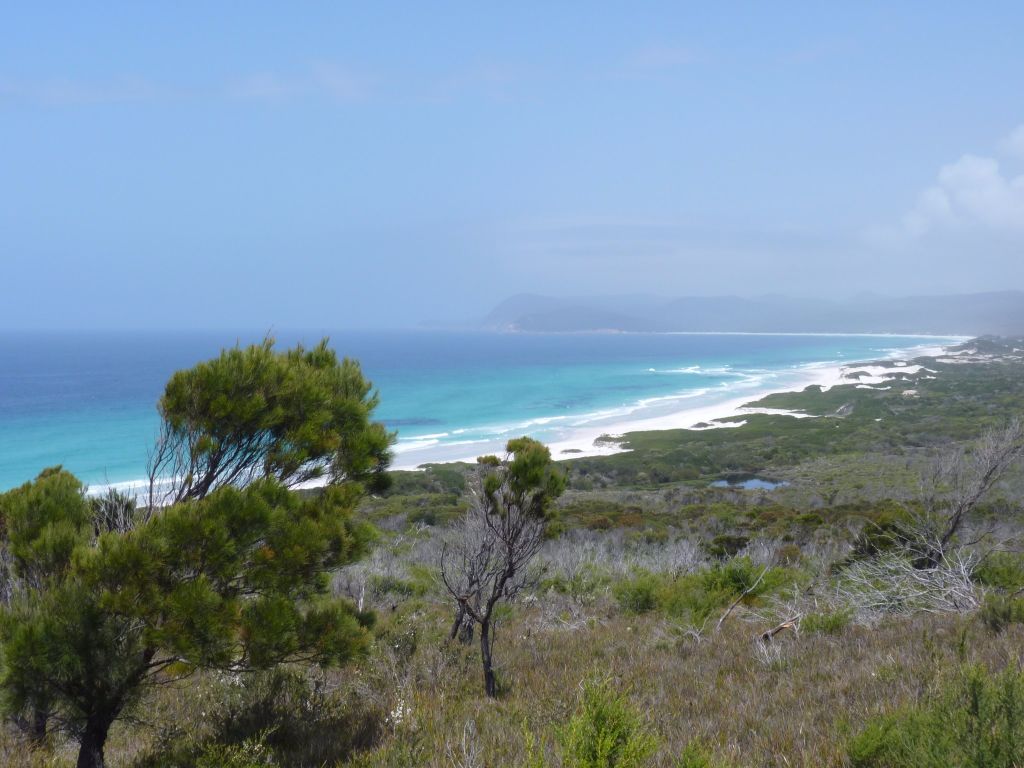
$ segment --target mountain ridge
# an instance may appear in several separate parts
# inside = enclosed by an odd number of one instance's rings
[[[663,297],[632,294],[589,297],[560,297],[520,293],[501,302],[477,324],[483,329],[528,332],[573,332],[598,331],[651,332],[867,333],[933,334],[950,335],[1006,335],[1024,332],[1024,291],[1009,290],[983,293],[889,297],[865,294],[847,300],[789,297],[776,294],[759,296]]]

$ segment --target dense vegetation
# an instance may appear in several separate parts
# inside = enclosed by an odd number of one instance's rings
[[[137,518],[128,531],[119,499],[87,500],[75,479],[55,469],[1,498],[5,577],[3,684],[9,719],[0,739],[0,761],[10,765],[73,765],[87,707],[61,690],[74,676],[109,681],[148,648],[168,663],[134,686],[105,743],[109,763],[118,766],[491,766],[621,768],[647,766],[1015,766],[1024,764],[1024,473],[1021,434],[1012,417],[1024,414],[1024,359],[1019,341],[982,340],[881,385],[771,396],[759,406],[802,410],[816,419],[756,413],[741,428],[630,434],[627,453],[564,462],[565,490],[542,445],[520,441],[504,459],[392,474],[392,483],[368,496],[361,478],[340,476],[328,491],[288,492],[271,461],[263,479]],[[771,490],[711,487],[712,481],[754,475],[786,483]],[[484,565],[461,582],[441,567],[454,551]],[[74,639],[83,626],[72,656],[36,652]],[[480,682],[481,654],[494,650],[488,686]],[[488,647],[476,642],[487,601],[498,594],[487,613]],[[104,653],[66,664],[96,642]],[[512,545],[513,560],[494,556]]]

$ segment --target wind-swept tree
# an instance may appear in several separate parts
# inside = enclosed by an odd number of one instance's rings
[[[499,602],[513,600],[526,584],[527,567],[542,545],[546,526],[553,502],[564,490],[565,478],[552,462],[549,450],[542,444],[525,436],[507,442],[505,458],[487,456],[477,459],[481,470],[476,492],[457,540],[443,548],[441,559],[442,580],[457,605],[453,634],[466,618],[480,626],[480,644],[486,696],[494,697],[497,692],[492,653],[495,609]]]
[[[180,503],[126,531],[112,530],[95,535],[89,525],[68,554],[64,570],[18,593],[0,614],[0,693],[7,712],[20,717],[44,706],[80,743],[77,768],[101,768],[110,726],[126,715],[150,686],[179,679],[198,669],[255,670],[294,660],[327,664],[342,662],[363,650],[367,643],[366,620],[349,603],[328,597],[329,572],[356,557],[366,540],[349,516],[359,496],[358,485],[332,486],[314,498],[302,498],[271,478],[255,481],[243,489],[223,486],[202,500]]]
[[[132,499],[116,493],[88,501],[78,480],[58,468],[44,471],[36,481],[0,497],[7,599],[0,611],[0,701],[9,714],[40,729],[50,717],[80,741],[78,768],[101,768],[110,727],[130,711],[150,686],[174,681],[199,669],[257,670],[290,660],[332,664],[346,660],[366,647],[368,617],[328,595],[329,574],[361,553],[366,537],[350,516],[365,488],[383,484],[392,435],[370,419],[378,399],[355,361],[338,359],[325,340],[313,348],[276,353],[269,338],[262,345],[226,350],[217,358],[173,375],[159,403],[163,431],[151,461],[150,505],[139,515]],[[289,487],[326,474],[329,487],[314,497],[300,497]]]
[[[162,427],[149,463],[150,493],[149,506],[199,499],[227,484],[240,487],[261,478],[272,478],[289,487],[326,475],[332,482],[358,480],[375,489],[386,483],[392,434],[371,419],[379,398],[356,361],[347,358],[340,360],[325,339],[309,350],[300,345],[283,353],[274,350],[274,341],[268,338],[260,344],[223,350],[218,357],[172,375],[158,404]]]

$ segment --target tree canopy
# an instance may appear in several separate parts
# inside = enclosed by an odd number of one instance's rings
[[[300,345],[283,353],[276,351],[270,337],[260,344],[224,349],[218,357],[172,375],[158,404],[162,425],[157,445],[150,459],[151,494],[159,503],[198,499],[225,485],[242,486],[259,478],[272,477],[288,487],[327,475],[332,482],[355,480],[376,488],[385,484],[393,435],[371,417],[379,399],[357,362],[346,357],[340,361],[325,339],[309,350]]]
[[[38,586],[69,566],[73,549],[92,533],[92,509],[85,495],[85,488],[75,477],[58,466],[44,470],[34,482],[27,483],[0,496],[0,523],[3,527],[3,539],[10,557],[10,577]]]

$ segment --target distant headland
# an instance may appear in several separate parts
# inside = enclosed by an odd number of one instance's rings
[[[478,323],[485,329],[530,332],[573,332],[598,331],[650,332],[856,333],[967,335],[1010,335],[1024,332],[1024,291],[995,292],[936,296],[881,297],[870,293],[843,300],[766,295],[753,297],[728,296],[671,298],[646,295],[617,295],[594,297],[555,297],[520,293],[503,301]]]

